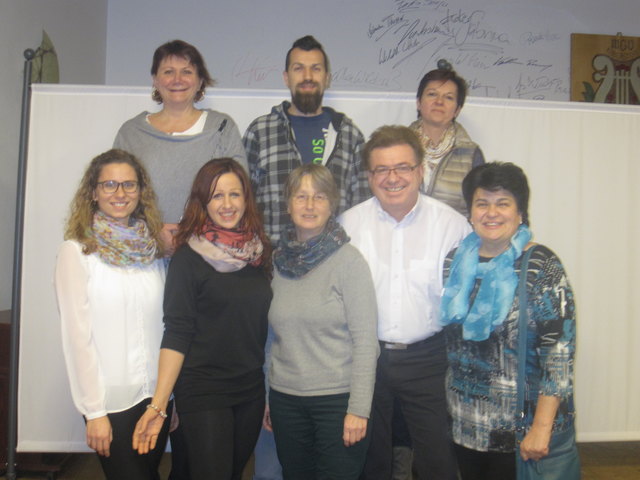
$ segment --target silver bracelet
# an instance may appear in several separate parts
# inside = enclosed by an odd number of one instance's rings
[[[145,407],[148,409],[153,409],[158,415],[164,419],[168,417],[167,416],[166,412],[159,409],[160,408],[153,404],[149,404]]]

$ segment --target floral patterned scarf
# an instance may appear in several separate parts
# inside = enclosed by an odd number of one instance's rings
[[[97,211],[94,215],[92,227],[93,235],[97,242],[97,255],[107,264],[119,267],[139,267],[149,265],[155,260],[157,249],[155,240],[150,235],[146,222],[140,219],[130,218],[129,225],[125,225],[106,215],[101,211]]]

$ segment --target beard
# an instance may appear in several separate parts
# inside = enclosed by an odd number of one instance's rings
[[[323,92],[319,88],[316,92],[310,93],[302,93],[296,90],[292,97],[292,102],[299,111],[304,114],[311,114],[316,113],[321,106],[323,97]]]

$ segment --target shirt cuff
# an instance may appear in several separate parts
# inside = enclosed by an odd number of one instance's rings
[[[86,420],[91,420],[105,416],[107,416],[107,411],[105,410],[101,410],[103,411],[94,412],[90,414],[85,414],[84,416]]]

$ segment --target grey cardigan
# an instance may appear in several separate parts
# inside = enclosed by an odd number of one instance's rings
[[[158,204],[165,223],[177,223],[180,219],[195,176],[202,165],[213,158],[230,157],[238,161],[246,169],[247,165],[245,152],[237,126],[228,115],[207,108],[207,118],[202,132],[195,135],[170,135],[155,129],[146,120],[147,112],[143,112],[123,124],[114,140],[114,147],[130,152],[143,162],[151,178],[152,185],[158,197]]]

